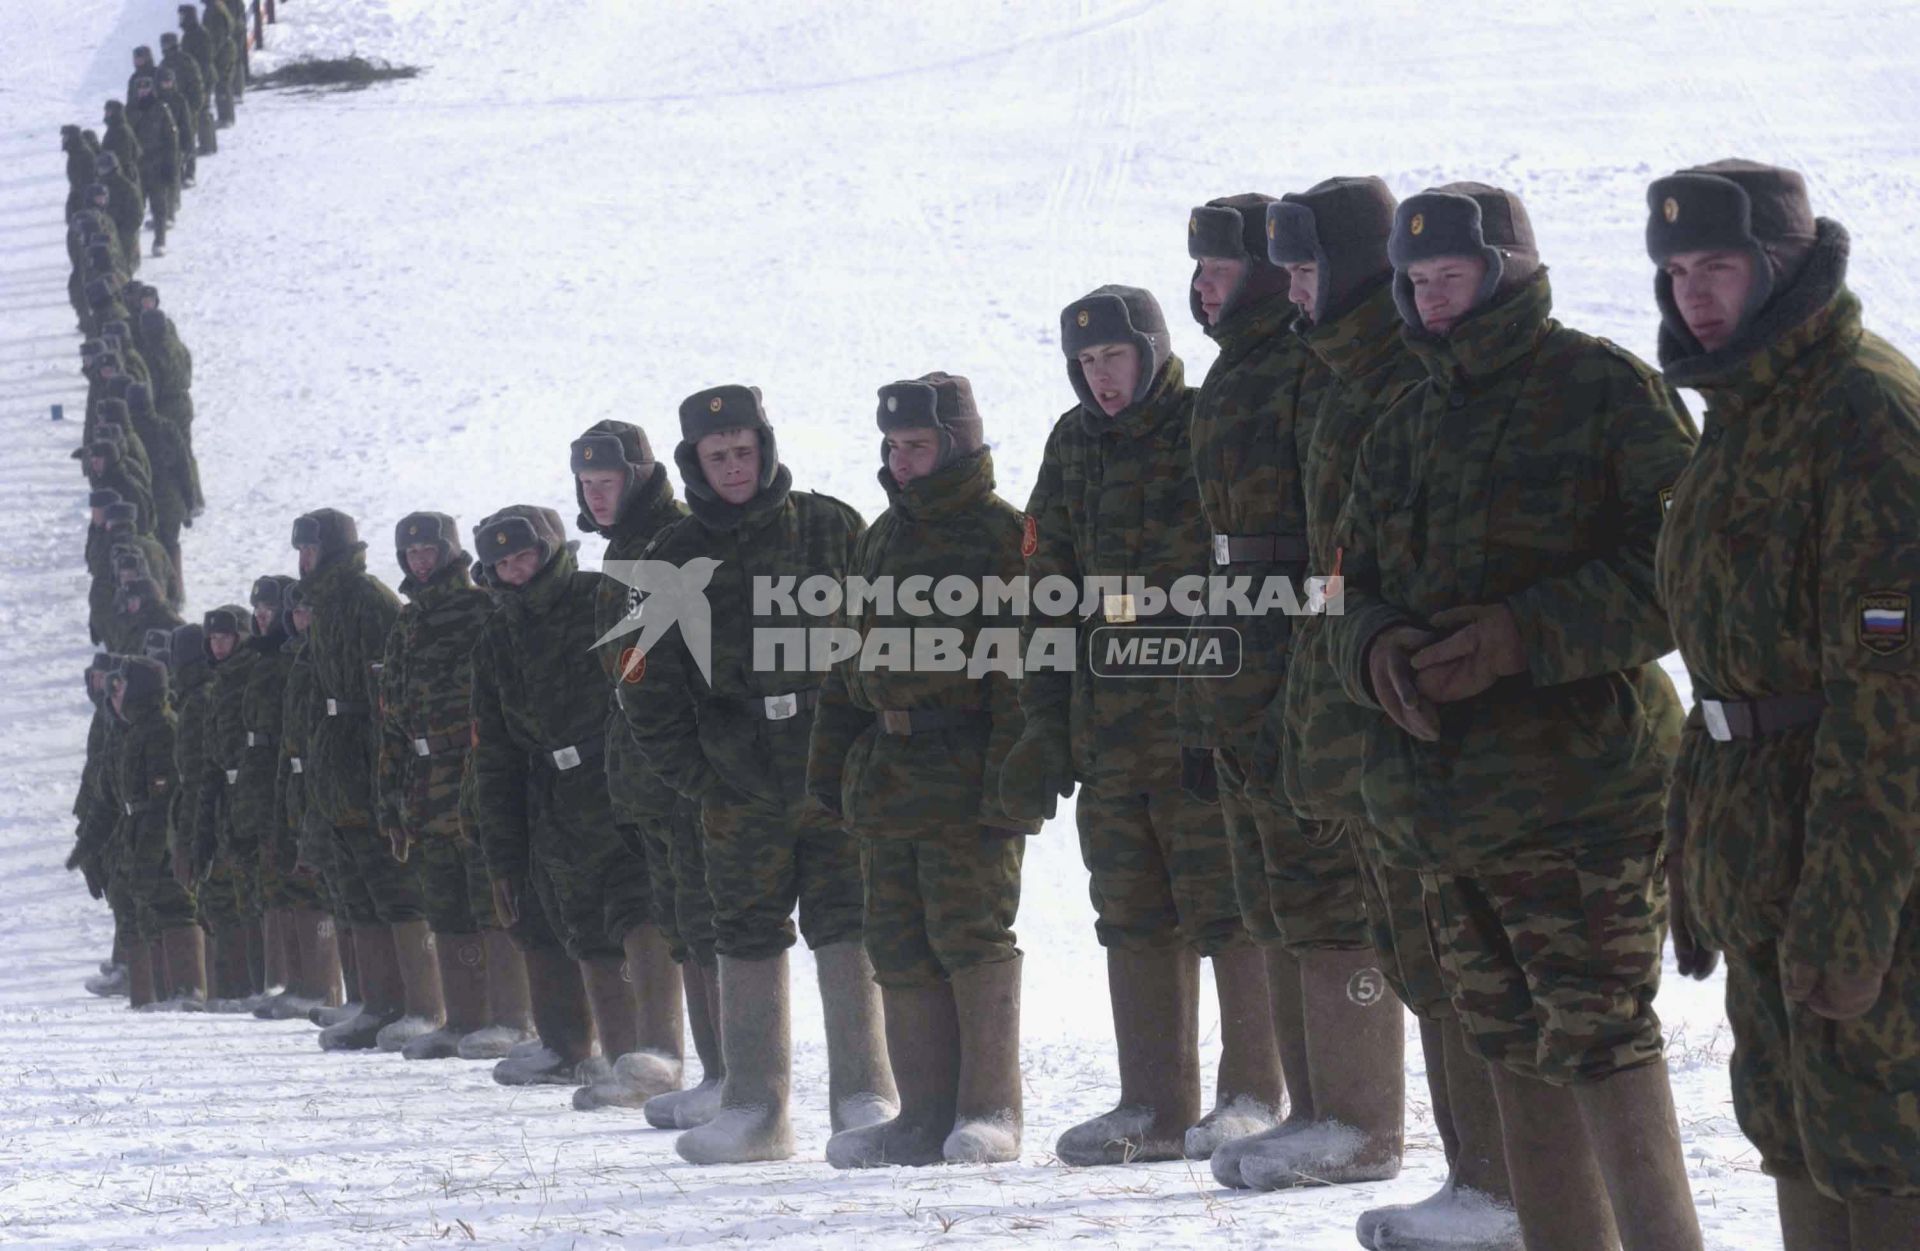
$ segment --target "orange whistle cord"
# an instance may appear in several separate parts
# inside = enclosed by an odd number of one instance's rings
[[[1340,546],[1336,546],[1336,553],[1331,572],[1331,576],[1340,576],[1344,554],[1344,548]]]

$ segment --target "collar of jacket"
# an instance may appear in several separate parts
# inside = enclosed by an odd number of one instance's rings
[[[468,558],[456,551],[456,558],[445,561],[423,584],[409,572],[403,579],[400,589],[414,604],[425,607],[439,603],[473,587]]]
[[[360,541],[325,558],[313,572],[300,580],[308,594],[309,602],[317,609],[328,598],[365,573],[367,545]]]
[[[115,711],[110,699],[103,704],[109,712],[121,725],[131,728],[160,717],[164,711],[171,692],[152,695],[143,695],[136,698],[127,698],[122,701],[122,711]]]
[[[693,517],[710,531],[721,532],[739,531],[743,535],[757,531],[769,522],[786,504],[791,488],[791,472],[785,464],[777,466],[773,480],[745,504],[738,506],[690,492],[687,503]]]
[[[1419,356],[1437,382],[1444,384],[1494,375],[1532,351],[1549,330],[1552,301],[1546,266],[1518,289],[1467,315],[1444,338],[1403,326],[1401,333],[1406,346]]]
[[[586,507],[576,478],[576,499],[581,502],[577,524],[582,531],[602,535],[612,544],[638,539],[644,541],[681,515],[675,499],[670,473],[665,462],[654,462],[654,470],[644,482],[637,483],[626,499],[622,500],[619,513],[612,524],[604,527],[597,524]]]
[[[552,610],[564,595],[578,566],[574,543],[565,543],[528,583],[521,587],[502,586],[502,603],[512,605],[525,614],[544,617]]]
[[[1110,434],[1125,439],[1157,438],[1162,442],[1173,443],[1185,429],[1185,417],[1176,401],[1185,393],[1184,366],[1178,355],[1170,355],[1159,376],[1145,398],[1111,417],[1082,405],[1078,409],[1082,428],[1087,434],[1097,437]]]
[[[1846,343],[1857,340],[1861,332],[1861,308],[1858,299],[1845,287],[1851,239],[1839,222],[1819,218],[1815,246],[1791,285],[1764,308],[1745,332],[1717,351],[1703,352],[1679,316],[1666,282],[1657,283],[1662,315],[1658,349],[1662,368],[1670,385],[1701,390],[1715,403],[1727,399],[1750,405],[1771,390],[1799,358],[1836,336]]]
[[[241,646],[247,648],[260,655],[267,655],[279,652],[289,636],[276,620],[275,626],[266,634],[257,634],[241,642]]]
[[[957,459],[924,478],[899,486],[884,467],[879,473],[879,480],[888,497],[889,507],[909,520],[930,521],[953,515],[972,505],[993,491],[995,482],[990,450],[983,448],[977,452]]]
[[[183,700],[206,684],[212,676],[212,671],[204,657],[194,657],[181,666],[168,668],[170,686]]]
[[[1246,307],[1233,310],[1223,322],[1205,329],[1205,333],[1217,343],[1219,350],[1219,363],[1230,363],[1244,357],[1274,337],[1292,334],[1298,308],[1281,292],[1258,300]]]
[[[1393,297],[1391,279],[1389,274],[1345,314],[1324,325],[1311,325],[1304,337],[1308,346],[1342,383],[1351,383],[1372,373],[1406,350],[1398,331],[1404,325]]]

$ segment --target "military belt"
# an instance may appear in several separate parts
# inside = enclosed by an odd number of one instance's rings
[[[247,731],[247,746],[252,747],[271,747],[276,740],[274,735],[265,732]]]
[[[1307,536],[1301,535],[1235,535],[1216,533],[1211,537],[1214,563],[1219,566],[1253,563],[1304,563],[1310,559]]]
[[[812,710],[820,700],[817,688],[779,695],[725,701],[743,706],[754,714],[770,721],[783,721],[795,718],[804,712]]]
[[[1700,703],[1703,719],[1710,737],[1718,743],[1766,736],[1817,723],[1826,707],[1825,698],[1817,695],[1789,695],[1738,701],[1728,701],[1702,698]]]
[[[535,754],[535,758],[541,760],[557,771],[569,771],[591,761],[600,759],[604,752],[604,739],[590,739],[581,743],[550,750],[543,749]]]
[[[880,732],[893,735],[906,736],[980,723],[990,716],[985,710],[956,708],[926,708],[902,710],[878,710],[875,715]]]
[[[325,703],[328,717],[365,716],[370,712],[370,704],[339,700],[328,698]]]
[[[123,805],[124,813],[129,816],[144,813],[152,806],[152,801],[125,801]]]
[[[229,769],[224,771],[227,784],[230,785],[236,784],[239,774],[239,769]]]
[[[289,771],[293,774],[303,774],[303,762],[301,757],[295,756],[289,758]]]
[[[471,737],[466,734],[441,734],[414,738],[411,743],[416,756],[423,758],[438,754],[444,754],[460,750],[470,745]]]

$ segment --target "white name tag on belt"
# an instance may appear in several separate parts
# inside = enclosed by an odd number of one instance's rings
[[[799,711],[797,693],[787,694],[765,697],[763,704],[765,717],[769,720],[785,720],[796,716]]]
[[[297,757],[291,757],[289,762],[290,764],[290,772],[294,774],[299,774],[303,773],[303,763],[301,758]]]
[[[416,755],[420,757],[427,757],[431,754],[428,740],[424,738],[415,738],[412,742]]]
[[[551,752],[551,758],[556,768],[563,771],[577,767],[582,763],[582,759],[576,746],[570,746]]]
[[[326,703],[327,713],[329,717],[336,717],[340,715],[339,708],[337,701],[332,698],[327,698]]]
[[[230,769],[225,771],[226,780],[229,785],[237,783],[239,772],[237,769]]]
[[[1704,723],[1712,740],[1720,742],[1731,742],[1733,737],[1721,700],[1701,700]]]
[[[249,747],[253,747],[270,745],[267,741],[266,736],[260,733],[249,731],[247,734],[247,742]]]
[[[1115,624],[1122,624],[1134,622],[1137,617],[1135,598],[1132,594],[1103,595],[1103,614],[1107,622]]]
[[[1231,535],[1216,532],[1212,537],[1213,545],[1213,557],[1216,564],[1221,565],[1231,564],[1230,553]]]

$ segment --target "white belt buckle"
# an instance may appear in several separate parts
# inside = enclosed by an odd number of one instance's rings
[[[236,784],[239,774],[239,770],[235,769],[227,769],[225,773],[226,780],[229,785]]]
[[[1305,610],[1310,615],[1320,615],[1326,612],[1329,576],[1325,575],[1313,575],[1306,579],[1306,595]]]
[[[1730,742],[1734,738],[1726,717],[1722,701],[1708,699],[1701,701],[1704,722],[1710,737],[1716,742]]]
[[[335,717],[340,716],[337,701],[331,697],[326,700],[326,709],[328,717]]]
[[[268,745],[260,741],[261,737],[258,733],[251,731],[247,731],[247,746],[254,747]]]
[[[577,746],[568,746],[552,752],[551,757],[556,768],[563,771],[570,770],[578,766],[583,762]]]
[[[1109,624],[1126,624],[1134,622],[1137,618],[1135,598],[1132,594],[1103,595],[1103,615]]]
[[[764,697],[763,704],[765,718],[771,721],[787,720],[795,716],[799,712],[797,694],[788,692],[787,694]]]
[[[413,749],[418,757],[427,757],[431,754],[429,742],[426,738],[416,738],[412,740]]]
[[[298,757],[289,757],[290,765],[290,772],[293,774],[299,774],[303,773],[303,765],[302,758]]]
[[[134,805],[130,800],[123,803],[124,815],[134,815]]]
[[[1223,533],[1215,533],[1212,537],[1214,563],[1223,566],[1230,564],[1231,536]]]

